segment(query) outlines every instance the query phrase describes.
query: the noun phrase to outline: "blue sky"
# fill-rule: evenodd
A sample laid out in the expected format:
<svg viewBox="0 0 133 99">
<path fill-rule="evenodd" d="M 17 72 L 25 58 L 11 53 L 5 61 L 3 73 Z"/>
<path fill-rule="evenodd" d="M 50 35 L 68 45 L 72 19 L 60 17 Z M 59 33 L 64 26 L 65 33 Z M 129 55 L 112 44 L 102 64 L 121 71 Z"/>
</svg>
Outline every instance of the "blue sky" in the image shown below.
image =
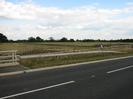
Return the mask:
<svg viewBox="0 0 133 99">
<path fill-rule="evenodd" d="M 40 36 L 45 39 L 47 39 L 52 36 L 56 39 L 60 39 L 61 37 L 65 37 L 77 39 L 82 39 L 86 38 L 95 39 L 112 39 L 129 38 L 133 38 L 133 0 L 0 0 L 0 32 L 4 33 L 6 35 L 11 39 L 25 39 L 29 37 L 30 36 Z"/>
<path fill-rule="evenodd" d="M 115 8 L 113 7 L 118 8 L 120 8 L 126 5 L 127 5 L 127 4 L 132 2 L 132 0 L 32 0 L 32 2 L 43 6 L 49 6 L 53 7 L 54 5 L 54 7 L 65 8 L 70 8 L 82 6 L 92 5 L 96 5 L 99 4 L 97 5 L 103 7 L 108 8 Z M 16 3 L 23 2 L 24 0 L 8 0 L 8 1 Z M 25 0 L 26 1 L 28 0 Z"/>
</svg>

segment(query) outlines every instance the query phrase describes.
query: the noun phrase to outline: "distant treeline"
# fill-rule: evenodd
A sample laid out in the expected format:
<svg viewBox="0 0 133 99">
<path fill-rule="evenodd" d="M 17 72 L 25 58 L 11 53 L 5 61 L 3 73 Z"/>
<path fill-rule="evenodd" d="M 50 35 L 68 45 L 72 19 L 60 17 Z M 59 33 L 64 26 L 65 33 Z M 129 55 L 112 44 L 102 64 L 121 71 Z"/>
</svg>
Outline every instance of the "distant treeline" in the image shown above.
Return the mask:
<svg viewBox="0 0 133 99">
<path fill-rule="evenodd" d="M 38 36 L 36 37 L 29 37 L 28 39 L 22 40 L 8 40 L 8 39 L 4 34 L 0 33 L 0 42 L 133 42 L 133 39 L 125 39 L 111 40 L 103 40 L 97 39 L 99 40 L 89 39 L 77 40 L 79 39 L 76 40 L 72 39 L 68 39 L 65 37 L 60 38 L 62 39 L 57 40 L 52 37 L 51 37 L 47 40 L 45 40 Z"/>
</svg>

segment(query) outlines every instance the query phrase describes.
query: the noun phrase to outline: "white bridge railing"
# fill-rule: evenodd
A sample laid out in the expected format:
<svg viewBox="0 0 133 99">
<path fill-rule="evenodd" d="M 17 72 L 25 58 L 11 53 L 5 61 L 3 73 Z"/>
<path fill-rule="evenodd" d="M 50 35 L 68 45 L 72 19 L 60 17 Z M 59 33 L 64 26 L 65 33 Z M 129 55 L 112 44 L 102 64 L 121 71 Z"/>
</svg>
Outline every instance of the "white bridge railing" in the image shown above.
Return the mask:
<svg viewBox="0 0 133 99">
<path fill-rule="evenodd" d="M 19 60 L 16 53 L 18 51 L 14 50 L 10 50 L 12 51 L 0 51 L 0 66 L 6 66 L 15 65 L 19 64 L 18 61 Z"/>
</svg>

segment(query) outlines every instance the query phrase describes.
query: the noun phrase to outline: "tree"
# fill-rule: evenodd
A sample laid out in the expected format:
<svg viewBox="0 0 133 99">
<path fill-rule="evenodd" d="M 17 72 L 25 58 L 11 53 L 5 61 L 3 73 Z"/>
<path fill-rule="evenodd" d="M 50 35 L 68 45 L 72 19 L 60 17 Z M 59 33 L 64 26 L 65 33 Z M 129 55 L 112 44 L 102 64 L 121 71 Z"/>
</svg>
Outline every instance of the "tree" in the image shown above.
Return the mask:
<svg viewBox="0 0 133 99">
<path fill-rule="evenodd" d="M 37 40 L 33 37 L 29 37 L 28 40 L 30 42 L 35 42 Z"/>
<path fill-rule="evenodd" d="M 64 37 L 60 39 L 60 42 L 67 42 L 68 40 L 68 39 Z"/>
<path fill-rule="evenodd" d="M 49 41 L 52 42 L 54 42 L 55 41 L 53 37 L 49 37 Z"/>
<path fill-rule="evenodd" d="M 42 42 L 44 40 L 38 36 L 36 38 L 37 43 L 38 42 Z"/>
<path fill-rule="evenodd" d="M 0 34 L 0 42 L 7 42 L 8 40 L 6 36 L 1 33 Z"/>
<path fill-rule="evenodd" d="M 73 39 L 68 40 L 71 42 L 75 42 L 75 40 Z"/>
</svg>

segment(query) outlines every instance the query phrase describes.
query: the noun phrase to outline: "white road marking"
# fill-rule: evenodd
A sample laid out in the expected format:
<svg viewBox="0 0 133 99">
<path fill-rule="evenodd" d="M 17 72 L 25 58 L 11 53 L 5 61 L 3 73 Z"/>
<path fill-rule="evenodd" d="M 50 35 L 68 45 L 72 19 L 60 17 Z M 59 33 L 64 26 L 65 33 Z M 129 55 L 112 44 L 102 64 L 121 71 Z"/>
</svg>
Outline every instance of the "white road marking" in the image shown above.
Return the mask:
<svg viewBox="0 0 133 99">
<path fill-rule="evenodd" d="M 33 90 L 25 92 L 23 92 L 16 94 L 11 95 L 3 97 L 0 98 L 1 99 L 5 99 L 14 97 L 23 95 L 36 92 L 48 89 L 56 87 L 65 85 L 73 83 L 75 83 L 75 81 L 70 81 L 66 82 L 54 85 L 46 87 Z"/>
<path fill-rule="evenodd" d="M 126 67 L 114 70 L 106 72 L 108 73 L 108 74 L 116 72 L 127 69 L 132 68 L 133 68 L 133 65 Z"/>
</svg>

